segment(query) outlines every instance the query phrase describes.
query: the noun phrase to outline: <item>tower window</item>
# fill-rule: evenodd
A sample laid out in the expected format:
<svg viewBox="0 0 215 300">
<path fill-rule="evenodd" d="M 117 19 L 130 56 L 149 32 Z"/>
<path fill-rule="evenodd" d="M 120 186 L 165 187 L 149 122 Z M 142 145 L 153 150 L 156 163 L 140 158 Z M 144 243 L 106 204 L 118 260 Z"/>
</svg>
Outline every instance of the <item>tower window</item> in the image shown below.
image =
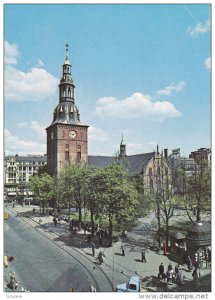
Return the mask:
<svg viewBox="0 0 215 300">
<path fill-rule="evenodd" d="M 149 171 L 149 176 L 152 176 L 152 168 L 150 166 Z"/>
</svg>

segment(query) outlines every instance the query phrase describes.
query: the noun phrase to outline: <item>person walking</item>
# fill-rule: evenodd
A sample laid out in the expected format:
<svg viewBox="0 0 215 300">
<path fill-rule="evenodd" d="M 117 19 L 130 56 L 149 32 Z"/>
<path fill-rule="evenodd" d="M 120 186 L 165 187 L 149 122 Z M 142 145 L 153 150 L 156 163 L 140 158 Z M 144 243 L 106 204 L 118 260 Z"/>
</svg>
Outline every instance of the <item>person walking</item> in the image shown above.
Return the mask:
<svg viewBox="0 0 215 300">
<path fill-rule="evenodd" d="M 165 279 L 164 270 L 164 266 L 162 262 L 159 267 L 159 271 L 158 276 L 159 279 Z"/>
<path fill-rule="evenodd" d="M 181 268 L 179 268 L 179 271 L 177 281 L 179 285 L 180 286 L 184 285 L 184 279 L 185 277 L 183 273 Z"/>
<path fill-rule="evenodd" d="M 125 256 L 125 252 L 123 244 L 121 245 L 122 255 L 123 256 Z"/>
<path fill-rule="evenodd" d="M 200 284 L 200 280 L 197 270 L 197 268 L 195 268 L 192 274 L 193 278 L 193 280 L 195 287 L 196 291 L 199 292 Z"/>
<path fill-rule="evenodd" d="M 95 254 L 95 245 L 92 241 L 91 245 L 92 249 L 92 255 L 94 258 Z"/>
<path fill-rule="evenodd" d="M 57 225 L 57 220 L 55 216 L 53 219 L 53 221 L 56 228 Z"/>
<path fill-rule="evenodd" d="M 146 259 L 145 251 L 142 247 L 141 252 L 141 261 L 143 262 L 144 260 L 145 264 L 147 262 Z"/>
</svg>

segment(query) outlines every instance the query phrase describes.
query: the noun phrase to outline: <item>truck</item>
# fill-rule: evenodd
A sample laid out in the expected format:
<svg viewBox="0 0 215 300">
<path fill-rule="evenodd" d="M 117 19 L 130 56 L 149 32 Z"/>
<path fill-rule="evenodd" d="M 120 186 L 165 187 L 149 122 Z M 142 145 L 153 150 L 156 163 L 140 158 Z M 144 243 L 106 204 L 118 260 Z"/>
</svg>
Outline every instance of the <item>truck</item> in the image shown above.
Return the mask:
<svg viewBox="0 0 215 300">
<path fill-rule="evenodd" d="M 116 290 L 116 292 L 141 292 L 141 280 L 139 276 L 132 276 L 130 277 L 129 278 L 129 279 L 127 283 L 125 283 L 117 285 Z"/>
</svg>

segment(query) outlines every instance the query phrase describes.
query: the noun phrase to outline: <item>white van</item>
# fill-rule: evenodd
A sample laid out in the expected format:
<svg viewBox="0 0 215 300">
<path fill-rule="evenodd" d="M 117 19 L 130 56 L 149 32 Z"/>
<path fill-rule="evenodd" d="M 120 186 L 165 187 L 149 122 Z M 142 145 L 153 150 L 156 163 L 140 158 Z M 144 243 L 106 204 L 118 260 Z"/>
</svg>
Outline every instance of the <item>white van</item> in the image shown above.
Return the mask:
<svg viewBox="0 0 215 300">
<path fill-rule="evenodd" d="M 140 292 L 141 290 L 141 281 L 139 276 L 132 276 L 128 279 L 130 280 L 126 283 L 122 283 L 124 284 L 117 285 L 116 292 Z"/>
</svg>

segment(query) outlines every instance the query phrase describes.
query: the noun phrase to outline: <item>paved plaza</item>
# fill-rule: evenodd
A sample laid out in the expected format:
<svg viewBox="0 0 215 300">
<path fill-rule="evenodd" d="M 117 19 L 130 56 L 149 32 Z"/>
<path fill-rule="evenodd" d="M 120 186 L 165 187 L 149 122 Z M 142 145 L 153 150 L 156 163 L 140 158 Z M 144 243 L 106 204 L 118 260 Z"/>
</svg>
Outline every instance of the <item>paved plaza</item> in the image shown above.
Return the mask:
<svg viewBox="0 0 215 300">
<path fill-rule="evenodd" d="M 185 277 L 185 282 L 183 286 L 179 286 L 175 283 L 168 285 L 157 279 L 158 272 L 158 268 L 161 262 L 165 265 L 165 272 L 170 262 L 174 268 L 177 262 L 177 257 L 173 254 L 164 255 L 163 251 L 156 251 L 151 247 L 146 247 L 146 262 L 141 262 L 141 253 L 137 241 L 143 238 L 148 243 L 154 244 L 151 238 L 151 232 L 153 229 L 153 224 L 151 224 L 152 216 L 141 219 L 137 227 L 128 232 L 127 239 L 123 241 L 126 256 L 122 256 L 122 252 L 121 247 L 122 243 L 121 239 L 115 241 L 112 247 L 108 247 L 100 246 L 96 239 L 95 257 L 92 256 L 92 250 L 88 238 L 89 233 L 82 231 L 78 231 L 76 235 L 72 235 L 69 230 L 69 226 L 67 222 L 61 220 L 55 227 L 53 220 L 53 216 L 43 216 L 39 214 L 39 208 L 35 206 L 21 206 L 17 205 L 14 207 L 8 205 L 7 210 L 18 217 L 21 222 L 27 222 L 37 230 L 40 230 L 42 234 L 46 234 L 53 237 L 52 240 L 57 243 L 64 249 L 74 248 L 81 254 L 87 257 L 94 264 L 99 251 L 104 252 L 104 263 L 99 266 L 113 282 L 113 290 L 115 290 L 115 284 L 126 282 L 129 276 L 135 275 L 139 275 L 142 280 L 143 287 L 143 291 L 154 292 L 164 292 L 168 291 L 183 292 L 188 292 L 197 291 L 193 282 L 192 273 L 188 271 L 186 265 L 181 265 L 182 270 Z M 211 286 L 211 269 L 203 265 L 201 271 L 201 284 L 199 288 L 199 292 L 210 292 Z M 123 275 L 122 277 L 118 276 L 119 273 Z M 32 214 L 34 208 L 36 211 Z"/>
</svg>

